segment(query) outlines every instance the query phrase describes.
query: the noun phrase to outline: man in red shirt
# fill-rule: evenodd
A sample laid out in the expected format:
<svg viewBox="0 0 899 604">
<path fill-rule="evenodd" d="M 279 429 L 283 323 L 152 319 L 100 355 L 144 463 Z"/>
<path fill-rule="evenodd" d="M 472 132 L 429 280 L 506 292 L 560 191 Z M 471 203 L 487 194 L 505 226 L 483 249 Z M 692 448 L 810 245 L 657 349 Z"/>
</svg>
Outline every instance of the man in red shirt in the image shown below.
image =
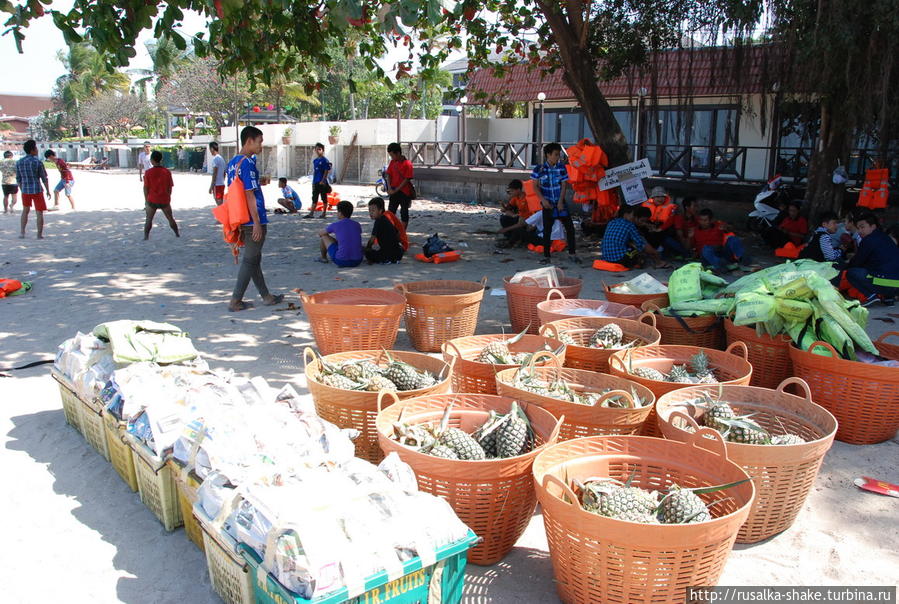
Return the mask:
<svg viewBox="0 0 899 604">
<path fill-rule="evenodd" d="M 796 245 L 801 245 L 805 240 L 808 234 L 809 228 L 807 219 L 800 214 L 801 208 L 800 204 L 794 202 L 789 205 L 787 209 L 787 213 L 777 225 L 780 230 L 787 238 L 784 242 L 785 244 L 787 240 L 792 242 Z"/>
<path fill-rule="evenodd" d="M 59 201 L 59 193 L 64 190 L 73 211 L 75 208 L 74 200 L 72 196 L 72 191 L 74 183 L 73 175 L 66 162 L 56 156 L 55 152 L 51 150 L 47 150 L 44 154 L 46 160 L 52 161 L 57 167 L 60 173 L 61 180 L 54 189 L 54 209 L 58 209 Z"/>
<path fill-rule="evenodd" d="M 716 271 L 735 270 L 742 264 L 749 264 L 742 243 L 734 234 L 725 232 L 723 223 L 714 220 L 713 212 L 708 209 L 704 209 L 699 212 L 697 217 L 698 227 L 692 230 L 692 239 L 695 251 L 704 263 L 713 267 Z"/>
<path fill-rule="evenodd" d="M 412 163 L 403 156 L 401 145 L 397 143 L 390 143 L 386 149 L 391 159 L 386 172 L 388 179 L 389 211 L 395 214 L 398 206 L 400 210 L 400 219 L 404 225 L 408 227 L 409 217 L 409 210 L 414 194 L 414 189 L 411 181 L 414 175 Z"/>
<path fill-rule="evenodd" d="M 681 203 L 681 211 L 675 214 L 673 224 L 679 240 L 685 249 L 692 248 L 690 236 L 690 232 L 698 228 L 698 207 L 697 198 L 691 196 L 683 199 Z"/>
<path fill-rule="evenodd" d="M 157 210 L 161 210 L 167 218 L 169 225 L 177 237 L 180 237 L 179 228 L 174 219 L 170 205 L 173 182 L 171 172 L 161 165 L 162 155 L 160 151 L 153 151 L 150 156 L 152 167 L 144 172 L 143 177 L 146 217 L 144 231 L 144 240 L 148 240 L 154 217 Z"/>
</svg>

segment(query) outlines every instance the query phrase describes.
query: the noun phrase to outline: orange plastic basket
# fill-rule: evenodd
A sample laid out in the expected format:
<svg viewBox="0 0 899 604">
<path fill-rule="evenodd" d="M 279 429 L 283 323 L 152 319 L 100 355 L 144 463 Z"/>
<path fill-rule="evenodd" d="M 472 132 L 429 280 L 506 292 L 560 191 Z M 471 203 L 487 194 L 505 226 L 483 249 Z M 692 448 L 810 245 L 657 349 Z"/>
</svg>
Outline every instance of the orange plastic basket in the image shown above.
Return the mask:
<svg viewBox="0 0 899 604">
<path fill-rule="evenodd" d="M 807 352 L 791 345 L 790 352 L 795 375 L 809 383 L 813 399 L 836 417 L 839 425 L 836 435 L 837 440 L 851 444 L 875 444 L 893 438 L 899 428 L 899 368 L 879 366 L 841 359 L 829 343 L 818 341 L 811 345 Z M 833 356 L 827 357 L 812 353 L 819 348 L 823 348 Z"/>
<path fill-rule="evenodd" d="M 536 354 L 529 370 L 539 378 L 546 380 L 562 379 L 575 389 L 596 392 L 611 389 L 596 405 L 590 406 L 540 395 L 514 386 L 515 377 L 520 368 L 505 369 L 496 375 L 498 394 L 514 399 L 533 403 L 545 409 L 557 417 L 565 417 L 559 437 L 560 441 L 579 437 L 618 434 L 638 434 L 653 408 L 654 395 L 649 389 L 630 380 L 589 371 L 561 368 L 557 357 L 550 352 Z M 601 407 L 602 400 L 615 396 L 623 396 L 632 400 L 633 393 L 650 403 L 644 407 L 627 409 Z M 539 355 L 546 355 L 551 359 L 553 367 L 532 367 Z"/>
<path fill-rule="evenodd" d="M 390 438 L 401 413 L 403 422 L 411 425 L 429 422 L 439 422 L 447 405 L 453 403 L 449 424 L 470 433 L 486 421 L 491 410 L 504 414 L 510 411 L 513 400 L 505 397 L 475 394 L 444 394 L 419 397 L 396 403 L 380 411 L 377 420 L 380 443 L 385 453 L 396 452 L 415 472 L 420 490 L 445 498 L 461 520 L 483 540 L 478 546 L 469 551 L 469 561 L 481 565 L 490 565 L 499 561 L 511 550 L 531 520 L 536 504 L 531 468 L 534 458 L 548 445 L 556 442 L 562 422 L 540 407 L 526 403 L 520 404 L 533 426 L 537 446 L 531 452 L 511 458 L 476 461 L 465 461 L 445 459 L 418 452 Z"/>
<path fill-rule="evenodd" d="M 537 304 L 537 314 L 541 325 L 554 321 L 572 318 L 585 318 L 585 315 L 579 314 L 575 311 L 585 309 L 598 314 L 590 318 L 620 318 L 635 320 L 641 316 L 641 310 L 632 306 L 602 300 L 568 299 L 557 289 L 553 289 L 548 292 L 545 300 Z"/>
<path fill-rule="evenodd" d="M 714 519 L 703 523 L 675 525 L 651 525 L 608 518 L 583 510 L 568 485 L 572 479 L 583 480 L 592 477 L 609 477 L 622 481 L 633 477 L 633 484 L 647 489 L 662 490 L 675 483 L 683 487 L 704 487 L 745 480 L 747 472 L 728 458 L 724 443 L 718 433 L 704 428 L 685 443 L 637 436 L 604 436 L 570 440 L 548 447 L 538 455 L 533 467 L 537 495 L 541 505 L 558 594 L 563 602 L 571 604 L 589 603 L 620 604 L 684 602 L 687 587 L 716 585 L 740 528 L 748 515 L 754 495 L 754 487 L 750 481 L 729 489 L 701 496 L 708 503 L 719 502 L 710 509 Z"/>
<path fill-rule="evenodd" d="M 774 337 L 767 335 L 758 335 L 755 328 L 751 326 L 736 326 L 731 319 L 725 319 L 724 326 L 728 346 L 737 341 L 745 342 L 748 350 L 748 359 L 753 368 L 753 375 L 750 384 L 754 386 L 773 389 L 785 379 L 793 375 L 793 370 L 789 352 L 792 340 L 784 334 Z"/>
<path fill-rule="evenodd" d="M 704 412 L 703 408 L 678 405 L 705 395 L 729 402 L 738 415 L 754 414 L 752 419 L 774 434 L 786 432 L 802 437 L 809 442 L 793 445 L 758 445 L 727 442 L 728 457 L 743 468 L 753 479 L 757 494 L 748 518 L 738 534 L 737 543 L 754 543 L 768 538 L 790 527 L 799 513 L 815 481 L 825 455 L 832 445 L 838 422 L 828 411 L 813 402 L 808 385 L 798 378 L 787 378 L 774 390 L 759 387 L 726 385 L 719 388 L 715 385 L 694 386 L 674 391 L 662 396 L 656 405 L 660 427 L 665 438 L 685 442 L 690 436 L 688 429 L 697 430 Z M 796 384 L 804 392 L 802 397 L 785 392 L 787 387 Z"/>
<path fill-rule="evenodd" d="M 413 346 L 419 351 L 428 352 L 438 352 L 446 341 L 460 337 L 474 335 L 486 280 L 485 276 L 480 282 L 451 280 L 420 281 L 398 284 L 394 288 L 404 295 L 406 301 L 404 314 L 406 329 Z"/>
<path fill-rule="evenodd" d="M 559 320 L 544 324 L 540 331 L 541 335 L 558 339 L 561 332 L 567 333 L 578 345 L 566 345 L 565 367 L 604 373 L 609 372 L 608 357 L 618 349 L 606 349 L 592 348 L 587 345 L 593 333 L 603 326 L 613 323 L 621 327 L 626 341 L 637 339 L 642 341 L 641 346 L 660 344 L 660 334 L 655 327 L 656 316 L 645 312 L 638 320 L 586 317 Z"/>
<path fill-rule="evenodd" d="M 883 357 L 893 360 L 899 360 L 899 344 L 889 344 L 884 341 L 891 337 L 899 337 L 899 332 L 895 331 L 891 331 L 883 334 L 874 342 L 875 346 Z"/>
<path fill-rule="evenodd" d="M 318 414 L 324 419 L 340 427 L 358 430 L 360 434 L 355 441 L 356 456 L 376 464 L 385 457 L 378 444 L 377 429 L 375 423 L 378 406 L 378 392 L 346 390 L 328 386 L 318 381 L 317 377 L 321 371 L 321 363 L 314 355 L 311 348 L 304 351 L 306 381 Z M 423 395 L 449 392 L 451 383 L 452 363 L 425 354 L 402 351 L 390 351 L 390 355 L 419 369 L 427 370 L 438 378 L 438 382 L 430 388 L 396 392 L 400 400 Z M 324 357 L 324 362 L 335 364 L 353 360 L 370 360 L 376 363 L 386 363 L 386 356 L 383 350 L 371 350 L 330 354 Z"/>
<path fill-rule="evenodd" d="M 656 301 L 643 302 L 641 308 L 645 311 L 655 313 L 657 317 L 656 327 L 661 335 L 661 344 L 666 345 L 693 346 L 705 348 L 722 349 L 724 340 L 723 334 L 722 319 L 716 316 L 682 317 L 669 316 L 660 312 L 661 308 Z"/>
<path fill-rule="evenodd" d="M 668 294 L 652 293 L 654 294 L 633 294 L 619 293 L 614 290 L 623 284 L 620 283 L 609 286 L 605 282 L 601 282 L 604 293 L 607 300 L 612 302 L 639 307 L 645 302 L 652 301 L 661 307 L 667 307 L 669 304 Z M 663 282 L 666 286 L 668 282 Z"/>
<path fill-rule="evenodd" d="M 318 348 L 324 354 L 358 350 L 391 349 L 394 344 L 405 305 L 405 297 L 394 291 L 371 289 L 338 289 L 309 295 L 301 293 L 303 308 L 306 313 Z"/>
<path fill-rule="evenodd" d="M 686 364 L 690 357 L 702 350 L 709 358 L 709 363 L 721 384 L 749 385 L 753 369 L 748 360 L 748 351 L 746 345 L 741 342 L 734 342 L 724 351 L 688 346 L 651 346 L 619 351 L 609 358 L 610 374 L 632 380 L 651 389 L 658 399 L 669 392 L 690 386 L 690 384 L 667 382 L 646 379 L 629 373 L 628 368 L 647 367 L 666 373 L 676 364 Z M 644 435 L 653 436 L 661 436 L 657 415 L 654 410 L 644 425 Z M 737 356 L 736 349 L 743 355 Z"/>
<path fill-rule="evenodd" d="M 559 287 L 555 288 L 539 286 L 536 281 L 527 277 L 517 283 L 510 283 L 511 277 L 505 277 L 504 281 L 509 315 L 513 331 L 517 333 L 527 328 L 529 334 L 537 334 L 540 326 L 540 320 L 537 310 L 537 304 L 546 300 L 549 293 L 552 289 L 557 289 L 566 299 L 579 297 L 583 282 L 582 279 L 561 276 Z"/>
<path fill-rule="evenodd" d="M 475 360 L 486 345 L 497 340 L 510 340 L 516 334 L 492 334 L 463 337 L 448 341 L 442 348 L 444 359 L 448 362 L 455 358 L 452 373 L 452 391 L 461 393 L 497 394 L 495 375 L 500 371 L 518 365 L 506 364 L 492 364 L 480 362 Z M 515 353 L 524 352 L 535 352 L 542 350 L 560 351 L 557 356 L 564 362 L 565 348 L 560 341 L 538 335 L 524 335 L 520 340 L 510 346 L 510 350 Z"/>
</svg>

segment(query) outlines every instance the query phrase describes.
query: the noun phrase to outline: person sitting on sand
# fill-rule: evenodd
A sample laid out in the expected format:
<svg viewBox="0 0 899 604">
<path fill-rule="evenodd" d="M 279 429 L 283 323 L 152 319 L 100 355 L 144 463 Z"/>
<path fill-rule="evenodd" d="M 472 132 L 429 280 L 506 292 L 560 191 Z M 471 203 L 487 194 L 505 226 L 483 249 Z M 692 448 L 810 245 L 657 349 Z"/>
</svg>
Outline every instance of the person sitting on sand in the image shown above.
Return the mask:
<svg viewBox="0 0 899 604">
<path fill-rule="evenodd" d="M 732 233 L 726 232 L 727 228 L 723 222 L 715 220 L 713 212 L 707 208 L 698 212 L 698 227 L 691 230 L 691 238 L 696 254 L 704 264 L 711 266 L 717 272 L 737 270 L 742 265 L 748 264 L 749 260 L 745 253 L 743 245 L 740 239 Z"/>
<path fill-rule="evenodd" d="M 404 249 L 400 240 L 400 233 L 389 218 L 385 215 L 384 200 L 378 197 L 370 200 L 368 206 L 370 218 L 374 221 L 371 237 L 365 247 L 364 254 L 369 264 L 395 264 L 400 262 L 404 254 Z"/>
<path fill-rule="evenodd" d="M 602 261 L 620 264 L 628 268 L 635 268 L 642 267 L 649 258 L 656 268 L 669 268 L 670 265 L 662 261 L 655 247 L 648 243 L 639 230 L 637 226 L 638 221 L 648 222 L 652 213 L 648 208 L 641 206 L 621 205 L 617 217 L 608 222 L 602 240 Z"/>
<path fill-rule="evenodd" d="M 362 263 L 363 256 L 361 240 L 362 232 L 361 225 L 356 221 L 351 219 L 354 209 L 353 204 L 348 201 L 340 201 L 337 205 L 338 220 L 319 232 L 321 257 L 316 259 L 317 262 L 328 263 L 329 258 L 337 266 L 341 268 L 355 267 Z"/>
<path fill-rule="evenodd" d="M 280 177 L 278 181 L 278 185 L 283 196 L 277 200 L 277 203 L 283 207 L 288 213 L 295 214 L 302 208 L 302 203 L 298 194 L 293 188 L 288 185 L 288 179 L 285 177 Z"/>
<path fill-rule="evenodd" d="M 528 229 L 526 220 L 533 214 L 529 209 L 521 180 L 516 179 L 511 181 L 506 190 L 509 199 L 501 203 L 500 227 L 496 234 L 504 236 L 496 242 L 498 248 L 512 247 L 525 242 Z"/>
<path fill-rule="evenodd" d="M 154 217 L 157 210 L 161 210 L 165 216 L 176 237 L 180 237 L 179 228 L 173 216 L 171 206 L 171 193 L 173 186 L 173 179 L 170 171 L 161 165 L 163 157 L 161 151 L 155 150 L 150 153 L 151 168 L 144 172 L 143 177 L 146 216 L 144 230 L 144 240 L 148 240 Z"/>
</svg>

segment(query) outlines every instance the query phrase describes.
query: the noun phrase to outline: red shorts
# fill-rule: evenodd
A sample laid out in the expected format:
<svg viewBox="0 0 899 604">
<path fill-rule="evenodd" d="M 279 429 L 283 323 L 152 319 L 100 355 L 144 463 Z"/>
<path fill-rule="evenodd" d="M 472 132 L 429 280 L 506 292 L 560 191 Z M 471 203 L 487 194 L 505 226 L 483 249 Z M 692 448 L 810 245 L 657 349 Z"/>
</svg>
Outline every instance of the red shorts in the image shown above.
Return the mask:
<svg viewBox="0 0 899 604">
<path fill-rule="evenodd" d="M 35 211 L 43 212 L 47 210 L 45 197 L 43 193 L 33 194 L 28 194 L 22 193 L 22 203 L 24 207 L 31 208 L 33 203 Z"/>
<path fill-rule="evenodd" d="M 225 192 L 225 185 L 216 185 L 214 189 L 214 200 L 223 200 Z"/>
</svg>

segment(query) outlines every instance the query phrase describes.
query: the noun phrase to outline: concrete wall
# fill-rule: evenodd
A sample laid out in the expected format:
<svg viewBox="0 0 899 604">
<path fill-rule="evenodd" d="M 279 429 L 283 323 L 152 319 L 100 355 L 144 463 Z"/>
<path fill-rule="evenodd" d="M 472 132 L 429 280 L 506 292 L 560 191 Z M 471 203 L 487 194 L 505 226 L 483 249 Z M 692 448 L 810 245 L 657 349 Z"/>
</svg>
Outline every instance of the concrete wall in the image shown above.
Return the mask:
<svg viewBox="0 0 899 604">
<path fill-rule="evenodd" d="M 492 142 L 526 142 L 531 140 L 531 127 L 532 121 L 527 118 L 506 119 L 498 118 L 490 120 L 488 140 Z"/>
</svg>

